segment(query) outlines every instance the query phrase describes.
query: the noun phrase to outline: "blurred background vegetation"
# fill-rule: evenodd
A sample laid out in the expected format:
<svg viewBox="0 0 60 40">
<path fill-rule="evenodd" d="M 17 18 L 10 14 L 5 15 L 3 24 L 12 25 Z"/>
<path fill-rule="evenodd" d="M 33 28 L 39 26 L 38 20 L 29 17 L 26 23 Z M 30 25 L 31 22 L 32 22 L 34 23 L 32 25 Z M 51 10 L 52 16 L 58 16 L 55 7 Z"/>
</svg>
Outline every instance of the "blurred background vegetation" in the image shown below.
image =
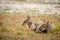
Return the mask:
<svg viewBox="0 0 60 40">
<path fill-rule="evenodd" d="M 0 0 L 0 40 L 60 40 L 60 5 L 59 5 L 60 4 L 60 0 Z M 27 30 L 26 26 L 22 26 L 21 24 L 23 23 L 23 21 L 25 20 L 27 15 L 30 15 L 32 22 L 39 22 L 39 24 L 41 24 L 43 19 L 46 19 L 47 22 L 49 20 L 51 25 L 52 25 L 53 28 L 53 32 L 50 32 L 45 34 L 44 33 L 37 33 L 33 31 Z M 25 3 L 28 4 L 27 6 L 25 5 Z M 29 7 L 29 5 L 31 6 L 32 3 L 32 7 Z M 42 6 L 40 6 L 40 3 Z M 23 6 L 25 5 L 26 7 Z M 24 4 L 24 5 L 23 4 Z M 35 5 L 36 4 L 36 5 Z M 21 5 L 22 5 L 22 6 Z M 48 6 L 47 5 L 48 5 Z M 20 6 L 21 6 L 21 7 Z M 27 7 L 28 7 L 28 8 Z M 37 8 L 36 7 L 37 7 Z M 41 8 L 40 7 L 41 7 Z"/>
</svg>

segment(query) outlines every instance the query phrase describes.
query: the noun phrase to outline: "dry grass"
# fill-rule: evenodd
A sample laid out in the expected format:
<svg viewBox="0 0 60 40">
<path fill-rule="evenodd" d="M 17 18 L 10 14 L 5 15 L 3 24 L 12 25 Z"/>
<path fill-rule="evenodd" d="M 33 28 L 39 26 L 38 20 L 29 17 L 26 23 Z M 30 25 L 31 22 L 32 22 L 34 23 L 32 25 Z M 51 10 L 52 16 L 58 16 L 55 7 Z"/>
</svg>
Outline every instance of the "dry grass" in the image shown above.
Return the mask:
<svg viewBox="0 0 60 40">
<path fill-rule="evenodd" d="M 26 15 L 15 14 L 13 16 L 9 14 L 8 15 L 2 15 L 0 16 L 0 40 L 60 40 L 60 24 L 59 23 L 60 23 L 59 19 L 57 18 L 57 16 L 54 15 L 41 15 L 36 17 L 35 16 L 31 16 L 31 19 L 33 22 L 37 22 L 37 19 L 39 23 L 42 23 L 42 21 L 43 19 L 46 19 L 50 21 L 50 23 L 52 23 L 53 26 L 55 26 L 53 27 L 54 28 L 54 31 L 52 33 L 37 33 L 33 31 L 27 30 L 26 26 L 23 26 L 21 25 L 22 23 L 25 19 L 26 18 Z M 56 29 L 57 28 L 57 29 Z M 57 31 L 56 30 L 57 30 Z M 59 30 L 59 31 L 58 31 Z"/>
</svg>

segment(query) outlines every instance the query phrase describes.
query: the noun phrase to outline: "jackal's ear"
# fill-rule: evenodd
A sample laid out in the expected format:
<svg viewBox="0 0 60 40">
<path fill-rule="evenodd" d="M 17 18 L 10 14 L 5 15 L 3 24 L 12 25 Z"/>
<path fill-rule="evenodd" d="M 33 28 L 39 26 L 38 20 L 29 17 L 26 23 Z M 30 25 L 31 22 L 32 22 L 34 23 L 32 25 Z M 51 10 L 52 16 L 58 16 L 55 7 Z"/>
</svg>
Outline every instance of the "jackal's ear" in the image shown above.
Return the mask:
<svg viewBox="0 0 60 40">
<path fill-rule="evenodd" d="M 47 24 L 51 22 L 47 21 Z"/>
<path fill-rule="evenodd" d="M 30 17 L 31 16 L 27 15 L 27 19 L 30 19 Z"/>
<path fill-rule="evenodd" d="M 44 18 L 43 20 L 44 24 L 46 21 Z"/>
</svg>

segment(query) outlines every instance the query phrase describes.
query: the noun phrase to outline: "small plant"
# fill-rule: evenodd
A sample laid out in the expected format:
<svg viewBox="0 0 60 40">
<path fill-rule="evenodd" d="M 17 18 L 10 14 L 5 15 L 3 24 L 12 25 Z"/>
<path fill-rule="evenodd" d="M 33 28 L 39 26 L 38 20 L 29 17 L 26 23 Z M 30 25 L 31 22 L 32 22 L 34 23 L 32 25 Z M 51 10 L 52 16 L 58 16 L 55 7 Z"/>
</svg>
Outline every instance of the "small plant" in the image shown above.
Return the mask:
<svg viewBox="0 0 60 40">
<path fill-rule="evenodd" d="M 22 33 L 20 32 L 18 32 L 17 35 L 22 35 Z"/>
</svg>

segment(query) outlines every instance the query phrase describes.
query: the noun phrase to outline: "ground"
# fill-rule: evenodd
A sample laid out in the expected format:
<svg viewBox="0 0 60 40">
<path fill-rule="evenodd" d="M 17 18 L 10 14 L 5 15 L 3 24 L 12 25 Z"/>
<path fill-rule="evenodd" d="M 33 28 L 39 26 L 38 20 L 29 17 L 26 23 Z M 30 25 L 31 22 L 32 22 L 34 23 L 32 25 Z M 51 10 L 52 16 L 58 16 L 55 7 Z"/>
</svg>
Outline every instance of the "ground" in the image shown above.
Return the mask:
<svg viewBox="0 0 60 40">
<path fill-rule="evenodd" d="M 52 15 L 45 15 L 35 16 L 31 16 L 31 20 L 34 22 L 38 22 L 41 24 L 43 19 L 45 19 L 49 20 L 53 27 L 53 31 L 48 33 L 37 33 L 34 31 L 32 31 L 26 28 L 26 25 L 24 26 L 21 25 L 26 18 L 26 15 L 15 14 L 13 15 L 7 14 L 9 15 L 0 15 L 0 40 L 60 40 L 60 20 L 59 22 L 60 18 L 60 17 L 55 15 L 56 14 Z M 37 21 L 37 20 L 38 20 L 39 21 Z"/>
</svg>

